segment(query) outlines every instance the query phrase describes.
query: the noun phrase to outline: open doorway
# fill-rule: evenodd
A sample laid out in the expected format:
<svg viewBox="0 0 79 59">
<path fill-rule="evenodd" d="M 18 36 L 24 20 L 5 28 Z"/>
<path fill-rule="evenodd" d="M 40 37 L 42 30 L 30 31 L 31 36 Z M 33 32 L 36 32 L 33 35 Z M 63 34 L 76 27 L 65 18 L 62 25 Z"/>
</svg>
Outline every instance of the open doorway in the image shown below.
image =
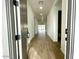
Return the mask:
<svg viewBox="0 0 79 59">
<path fill-rule="evenodd" d="M 36 11 L 33 11 L 33 8 L 30 2 L 31 1 L 28 1 L 27 6 L 26 8 L 24 4 L 19 8 L 23 8 L 21 7 L 25 8 L 20 10 L 22 11 L 20 11 L 22 16 L 20 16 L 22 21 L 25 20 L 23 23 L 21 21 L 21 25 L 23 25 L 23 30 L 22 28 L 18 28 L 24 31 L 23 32 L 23 33 L 20 34 L 23 35 L 21 38 L 23 40 L 24 37 L 23 45 L 24 44 L 21 48 L 20 46 L 21 49 L 23 46 L 24 50 L 22 49 L 24 51 L 20 51 L 24 54 L 19 54 L 24 58 L 25 55 L 25 58 L 28 54 L 29 58 L 27 59 L 34 59 L 32 58 L 36 59 L 34 58 L 38 59 L 36 58 L 41 59 L 47 59 L 45 58 L 50 59 L 59 59 L 57 58 L 61 59 L 65 59 L 62 57 L 63 53 L 66 58 L 65 50 L 65 46 L 64 48 L 65 44 L 65 39 L 64 41 L 65 36 L 65 32 L 64 29 L 65 31 L 65 26 L 64 26 L 65 22 L 67 19 L 66 17 L 67 15 L 65 11 L 66 11 L 65 6 L 66 8 L 65 2 L 67 2 L 62 0 L 62 4 L 61 2 L 60 4 L 61 1 L 59 0 L 58 1 L 56 0 L 54 3 L 54 4 L 50 9 L 49 12 L 48 14 L 47 12 L 47 16 L 45 13 L 45 15 L 42 13 L 46 11 L 45 10 L 49 9 L 49 8 L 46 7 L 47 9 L 44 9 L 44 6 L 42 5 L 42 7 L 39 7 L 36 9 L 35 10 L 39 9 L 39 12 L 41 9 L 41 13 L 33 13 Z M 62 10 L 63 13 L 62 18 L 64 21 L 62 21 L 62 26 L 60 27 L 63 27 L 62 30 L 62 36 L 61 34 L 62 38 L 61 43 L 62 41 L 61 45 L 61 49 L 57 49 L 59 48 L 53 43 L 58 41 L 57 37 L 58 31 L 57 33 L 58 29 L 57 30 L 58 23 L 57 25 L 58 21 L 57 23 L 58 17 L 57 19 L 58 15 L 59 5 L 62 6 L 63 9 Z M 42 23 L 45 22 L 46 26 L 47 30 L 46 28 L 47 36 L 43 37 L 45 36 L 35 37 L 34 30 L 34 17 L 35 15 L 37 20 L 39 19 L 39 22 L 41 19 Z M 28 51 L 27 50 L 27 45 L 26 47 L 27 43 L 27 42 L 25 44 L 25 41 L 27 41 L 29 40 L 30 41 Z M 27 31 L 27 27 L 28 29 L 29 34 L 30 32 L 29 38 L 27 38 L 27 33 L 28 35 Z M 40 2 L 37 4 L 43 4 L 45 1 L 39 1 L 41 2 L 37 1 Z M 47 4 L 45 4 L 45 7 L 48 3 L 49 1 L 50 0 L 47 0 L 48 2 L 46 2 Z M 26 25 L 26 20 L 29 20 L 27 22 L 29 23 L 27 24 Z M 37 17 L 38 16 L 42 16 L 42 19 L 41 17 Z M 39 6 L 37 5 L 32 5 L 35 6 Z M 20 2 L 24 1 L 26 0 L 23 0 Z M 37 2 L 32 3 L 34 4 Z M 27 11 L 24 10 L 28 9 L 27 10 Z M 25 13 L 26 11 L 27 13 L 27 14 Z M 70 29 L 69 26 L 68 29 Z M 33 2 L 32 0 L 31 2 Z M 44 10 L 43 12 L 43 8 Z M 70 42 L 69 40 L 68 42 Z M 27 53 L 27 55 L 25 54 Z M 61 54 L 61 58 L 60 56 Z M 25 12 L 22 12 L 23 11 Z M 45 16 L 46 15 L 46 18 Z M 26 17 L 27 16 L 29 17 Z M 24 35 L 23 34 L 24 32 Z"/>
<path fill-rule="evenodd" d="M 60 47 L 61 45 L 61 24 L 62 18 L 61 20 L 62 15 L 62 11 L 60 9 L 58 12 L 58 40 Z"/>
<path fill-rule="evenodd" d="M 32 29 L 32 31 L 29 29 L 29 31 L 31 31 L 30 34 L 32 34 L 32 38 L 30 36 L 31 39 L 29 44 L 29 49 L 28 49 L 28 57 L 29 59 L 36 59 L 37 58 L 37 59 L 54 59 L 55 58 L 55 59 L 58 59 L 59 58 L 59 59 L 64 59 L 65 53 L 64 53 L 65 52 L 65 43 L 64 43 L 65 41 L 64 40 L 65 37 L 63 37 L 66 34 L 63 32 L 64 35 L 63 36 L 61 35 L 62 33 L 61 33 L 62 31 L 61 31 L 61 27 L 63 31 L 65 29 L 65 26 L 64 25 L 62 27 L 61 22 L 64 22 L 65 25 L 67 25 L 64 21 L 67 21 L 67 19 L 66 19 L 66 15 L 65 15 L 67 13 L 67 11 L 65 11 L 65 9 L 63 7 L 66 7 L 66 4 L 63 4 L 67 2 L 65 1 L 62 2 L 62 0 L 55 0 L 55 1 L 54 0 L 38 0 L 36 1 L 36 0 L 32 1 L 31 0 L 27 0 L 27 6 L 28 8 L 27 8 L 27 12 L 28 14 L 27 14 L 28 19 L 27 19 L 29 21 L 28 24 L 32 24 L 32 25 L 28 25 L 28 28 L 31 28 Z M 33 20 L 35 18 L 36 20 L 34 20 L 38 22 L 38 24 L 37 25 L 39 26 L 37 27 L 38 28 L 38 33 L 37 33 L 38 35 L 37 36 L 33 35 L 33 28 L 35 27 L 33 26 Z M 63 16 L 60 15 L 62 14 L 61 10 L 63 10 L 63 14 L 65 19 L 63 19 L 64 21 L 61 20 L 61 18 L 63 18 Z M 62 38 L 62 40 L 61 40 L 61 36 L 62 36 L 63 38 Z M 45 33 L 45 30 L 46 30 L 46 33 Z M 62 44 L 59 44 L 59 43 L 62 43 Z M 61 46 L 61 48 L 58 47 Z M 33 18 L 33 16 L 35 17 Z M 64 13 L 64 12 L 66 12 Z M 32 22 L 31 21 L 32 21 Z M 35 24 L 35 23 L 34 23 Z M 32 27 L 31 26 L 32 26 Z M 45 33 L 45 34 L 44 34 Z M 58 36 L 59 35 L 59 36 Z M 28 41 L 28 40 L 27 40 Z M 42 52 L 41 52 L 42 51 Z M 49 57 L 50 56 L 50 57 Z"/>
<path fill-rule="evenodd" d="M 23 57 L 22 55 L 23 58 L 27 57 L 25 55 L 27 54 L 28 59 L 59 59 L 57 58 L 62 59 L 64 59 L 66 55 L 65 54 L 65 31 L 64 31 L 66 27 L 65 25 L 67 25 L 67 12 L 66 8 L 67 10 L 67 4 L 65 3 L 69 3 L 65 0 L 66 1 L 60 0 L 39 0 L 35 1 L 37 0 L 30 1 L 32 0 L 27 0 L 27 2 L 27 4 L 22 2 L 25 2 L 26 0 L 22 0 L 21 2 L 23 5 L 24 6 L 20 7 L 21 21 L 21 25 L 24 27 L 20 30 L 24 31 L 24 32 L 20 34 L 25 34 L 21 37 L 25 36 L 26 38 L 27 39 L 23 38 L 25 39 L 21 38 L 22 39 L 24 40 L 21 40 L 25 42 L 23 44 L 22 42 L 23 48 L 22 47 L 23 52 L 22 50 L 23 54 L 22 53 Z M 28 28 L 28 31 L 30 35 L 29 34 L 29 38 L 28 38 L 24 35 L 26 34 L 27 34 L 26 28 Z M 35 28 L 39 28 L 36 31 L 35 30 Z M 34 34 L 34 32 L 35 32 L 38 32 L 36 33 L 37 35 Z M 24 5 L 25 4 L 27 5 L 27 7 Z M 26 21 L 27 19 L 27 23 L 26 25 Z M 27 47 L 28 45 L 28 49 L 27 51 Z M 35 24 L 36 26 L 36 27 L 34 26 Z M 46 34 L 45 32 L 46 29 Z M 60 43 L 59 45 L 57 44 Z M 60 48 L 58 47 L 61 46 Z M 26 49 L 25 47 L 26 45 Z M 28 13 L 25 13 L 26 12 Z M 26 51 L 28 52 L 25 52 Z"/>
</svg>

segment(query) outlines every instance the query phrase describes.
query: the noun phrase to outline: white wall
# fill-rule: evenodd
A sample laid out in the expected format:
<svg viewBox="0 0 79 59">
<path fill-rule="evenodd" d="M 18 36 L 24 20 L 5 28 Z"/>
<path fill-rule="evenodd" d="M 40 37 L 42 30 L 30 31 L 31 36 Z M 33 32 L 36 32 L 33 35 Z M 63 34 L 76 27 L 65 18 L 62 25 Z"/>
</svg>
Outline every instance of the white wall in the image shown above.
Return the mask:
<svg viewBox="0 0 79 59">
<path fill-rule="evenodd" d="M 27 44 L 29 44 L 31 40 L 34 36 L 34 14 L 30 5 L 28 1 L 27 3 L 27 20 L 28 26 L 28 30 L 30 34 L 30 36 L 27 40 Z"/>
<path fill-rule="evenodd" d="M 66 45 L 65 38 L 65 30 L 67 27 L 67 11 L 68 7 L 67 9 L 68 5 L 68 0 L 62 0 L 62 22 L 61 35 L 61 51 L 65 54 L 66 50 L 66 46 L 65 43 Z"/>
<path fill-rule="evenodd" d="M 2 55 L 3 55 L 2 43 L 2 4 L 4 6 L 2 1 L 0 1 L 0 9 L 1 7 L 0 12 L 0 20 L 1 18 L 0 23 L 0 59 L 3 59 Z M 3 1 L 4 1 L 5 0 L 3 0 Z"/>
<path fill-rule="evenodd" d="M 3 0 L 2 3 L 3 7 L 2 5 L 2 40 L 0 40 L 0 44 L 3 46 L 1 47 L 0 48 L 2 48 L 2 53 L 4 54 L 0 55 L 0 56 L 4 58 L 5 59 L 9 59 L 9 52 L 8 39 L 7 26 L 6 11 L 6 9 L 5 0 Z"/>
<path fill-rule="evenodd" d="M 34 18 L 34 30 L 35 36 L 38 32 L 38 22 L 36 18 Z"/>
<path fill-rule="evenodd" d="M 76 0 L 76 16 L 75 29 L 75 41 L 74 44 L 75 42 L 74 47 L 74 58 L 72 59 L 79 59 L 79 0 Z"/>
<path fill-rule="evenodd" d="M 52 7 L 47 17 L 47 34 L 50 36 L 53 41 L 58 41 L 58 10 L 62 10 L 62 21 L 61 24 L 62 22 L 61 31 L 61 49 L 64 54 L 65 54 L 65 30 L 67 27 L 67 10 L 68 2 L 67 1 L 69 0 L 61 0 L 63 1 L 60 0 L 60 2 L 55 3 Z"/>
<path fill-rule="evenodd" d="M 58 10 L 61 10 L 61 2 L 56 2 L 58 3 L 53 4 L 51 9 L 47 17 L 47 33 L 53 41 L 58 41 Z"/>
</svg>

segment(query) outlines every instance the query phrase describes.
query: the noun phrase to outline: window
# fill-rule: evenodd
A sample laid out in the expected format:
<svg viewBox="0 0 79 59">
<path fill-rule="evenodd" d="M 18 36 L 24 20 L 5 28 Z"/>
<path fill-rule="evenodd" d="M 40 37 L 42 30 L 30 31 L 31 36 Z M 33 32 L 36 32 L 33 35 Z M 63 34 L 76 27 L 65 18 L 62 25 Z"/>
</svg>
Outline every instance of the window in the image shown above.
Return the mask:
<svg viewBox="0 0 79 59">
<path fill-rule="evenodd" d="M 38 32 L 45 32 L 45 25 L 38 25 Z"/>
</svg>

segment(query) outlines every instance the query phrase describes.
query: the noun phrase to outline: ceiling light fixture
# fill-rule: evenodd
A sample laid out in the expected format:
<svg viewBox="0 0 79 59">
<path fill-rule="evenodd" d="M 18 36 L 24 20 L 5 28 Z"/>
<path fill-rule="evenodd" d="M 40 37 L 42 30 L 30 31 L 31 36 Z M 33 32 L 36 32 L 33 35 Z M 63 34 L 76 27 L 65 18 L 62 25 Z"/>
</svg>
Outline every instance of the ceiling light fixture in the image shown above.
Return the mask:
<svg viewBox="0 0 79 59">
<path fill-rule="evenodd" d="M 39 5 L 41 10 L 43 9 L 43 2 L 45 1 L 39 1 Z"/>
<path fill-rule="evenodd" d="M 40 7 L 41 11 L 43 8 L 41 5 Z"/>
</svg>

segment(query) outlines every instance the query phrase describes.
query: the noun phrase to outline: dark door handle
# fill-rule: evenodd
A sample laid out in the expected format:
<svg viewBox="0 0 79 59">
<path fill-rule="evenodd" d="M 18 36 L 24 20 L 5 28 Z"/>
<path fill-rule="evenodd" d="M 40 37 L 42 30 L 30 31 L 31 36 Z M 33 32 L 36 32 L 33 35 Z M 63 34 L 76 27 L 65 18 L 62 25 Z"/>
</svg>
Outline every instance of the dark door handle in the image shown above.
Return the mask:
<svg viewBox="0 0 79 59">
<path fill-rule="evenodd" d="M 69 33 L 68 32 L 68 29 L 65 29 L 65 34 Z"/>
<path fill-rule="evenodd" d="M 65 32 L 65 36 L 66 34 L 65 41 L 67 41 L 67 37 L 68 29 L 66 27 Z"/>
<path fill-rule="evenodd" d="M 67 38 L 65 38 L 65 41 L 67 41 Z"/>
</svg>

